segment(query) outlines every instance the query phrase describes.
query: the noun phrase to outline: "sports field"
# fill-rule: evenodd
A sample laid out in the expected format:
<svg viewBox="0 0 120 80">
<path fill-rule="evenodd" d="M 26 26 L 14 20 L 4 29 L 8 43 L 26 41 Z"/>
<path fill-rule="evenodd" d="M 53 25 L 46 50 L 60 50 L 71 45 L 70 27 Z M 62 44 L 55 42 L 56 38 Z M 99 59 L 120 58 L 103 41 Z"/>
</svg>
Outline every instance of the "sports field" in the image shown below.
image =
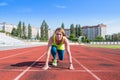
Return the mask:
<svg viewBox="0 0 120 80">
<path fill-rule="evenodd" d="M 105 48 L 116 49 L 120 49 L 120 45 L 108 45 L 110 44 L 106 45 L 102 45 L 92 44 L 88 44 L 85 46 L 92 47 L 101 48 Z"/>
<path fill-rule="evenodd" d="M 50 60 L 49 64 L 51 68 L 52 69 L 46 70 L 42 70 L 42 66 L 43 67 L 45 62 L 45 58 L 46 50 L 47 46 L 37 46 L 26 48 L 16 49 L 10 50 L 6 50 L 0 51 L 0 79 L 3 80 L 120 80 L 120 49 L 112 49 L 88 47 L 79 45 L 70 45 L 72 54 L 73 64 L 75 68 L 75 70 L 70 70 L 68 69 L 69 63 L 68 58 L 66 52 L 65 55 L 65 60 L 63 61 L 59 61 L 57 67 L 53 67 L 51 64 L 52 56 L 50 56 Z"/>
</svg>

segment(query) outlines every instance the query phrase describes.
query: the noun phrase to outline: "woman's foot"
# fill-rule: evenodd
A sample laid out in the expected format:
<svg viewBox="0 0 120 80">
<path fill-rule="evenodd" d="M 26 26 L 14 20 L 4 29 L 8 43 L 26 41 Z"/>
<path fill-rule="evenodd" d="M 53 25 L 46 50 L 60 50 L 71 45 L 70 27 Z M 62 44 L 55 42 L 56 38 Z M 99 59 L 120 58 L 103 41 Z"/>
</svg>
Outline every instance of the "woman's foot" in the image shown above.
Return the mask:
<svg viewBox="0 0 120 80">
<path fill-rule="evenodd" d="M 52 65 L 55 66 L 57 66 L 57 60 L 55 59 L 53 59 Z"/>
</svg>

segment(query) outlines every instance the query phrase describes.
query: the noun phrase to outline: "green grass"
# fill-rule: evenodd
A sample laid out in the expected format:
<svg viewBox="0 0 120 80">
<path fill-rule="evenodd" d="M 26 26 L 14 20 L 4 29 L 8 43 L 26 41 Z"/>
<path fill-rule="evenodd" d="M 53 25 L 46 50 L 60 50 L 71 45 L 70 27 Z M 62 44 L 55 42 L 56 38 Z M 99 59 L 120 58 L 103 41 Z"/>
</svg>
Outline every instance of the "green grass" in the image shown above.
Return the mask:
<svg viewBox="0 0 120 80">
<path fill-rule="evenodd" d="M 92 44 L 89 44 L 85 46 L 92 47 L 103 48 L 107 48 L 116 49 L 120 49 L 120 45 L 97 45 L 93 44 L 92 46 Z"/>
</svg>

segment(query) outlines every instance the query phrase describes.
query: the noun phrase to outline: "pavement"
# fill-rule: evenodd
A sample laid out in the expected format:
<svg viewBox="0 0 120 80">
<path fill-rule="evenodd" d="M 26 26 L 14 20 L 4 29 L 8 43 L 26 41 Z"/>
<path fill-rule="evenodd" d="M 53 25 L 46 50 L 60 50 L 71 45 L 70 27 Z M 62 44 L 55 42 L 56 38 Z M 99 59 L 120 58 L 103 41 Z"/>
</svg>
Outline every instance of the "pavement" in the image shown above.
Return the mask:
<svg viewBox="0 0 120 80">
<path fill-rule="evenodd" d="M 49 44 L 46 42 L 27 42 L 24 44 L 12 45 L 0 44 L 0 51 L 5 50 L 15 49 L 22 48 L 32 47 L 37 46 L 41 46 Z M 83 45 L 85 44 L 74 43 L 70 42 L 70 45 Z"/>
<path fill-rule="evenodd" d="M 26 44 L 20 44 L 22 45 L 18 44 L 20 45 L 10 45 L 0 44 L 0 51 L 5 50 L 15 49 L 22 48 L 32 47 L 36 46 L 40 46 L 47 45 L 47 42 L 26 42 Z"/>
</svg>

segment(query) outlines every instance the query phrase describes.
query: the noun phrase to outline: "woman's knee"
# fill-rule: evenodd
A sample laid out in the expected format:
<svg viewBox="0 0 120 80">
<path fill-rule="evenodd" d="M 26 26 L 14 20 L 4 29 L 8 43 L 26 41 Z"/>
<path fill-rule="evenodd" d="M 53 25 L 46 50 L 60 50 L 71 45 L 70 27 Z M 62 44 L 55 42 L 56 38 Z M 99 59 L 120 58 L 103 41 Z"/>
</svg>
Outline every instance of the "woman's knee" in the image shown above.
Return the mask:
<svg viewBox="0 0 120 80">
<path fill-rule="evenodd" d="M 57 52 L 57 48 L 54 46 L 52 46 L 51 51 L 51 53 L 56 53 Z"/>
</svg>

